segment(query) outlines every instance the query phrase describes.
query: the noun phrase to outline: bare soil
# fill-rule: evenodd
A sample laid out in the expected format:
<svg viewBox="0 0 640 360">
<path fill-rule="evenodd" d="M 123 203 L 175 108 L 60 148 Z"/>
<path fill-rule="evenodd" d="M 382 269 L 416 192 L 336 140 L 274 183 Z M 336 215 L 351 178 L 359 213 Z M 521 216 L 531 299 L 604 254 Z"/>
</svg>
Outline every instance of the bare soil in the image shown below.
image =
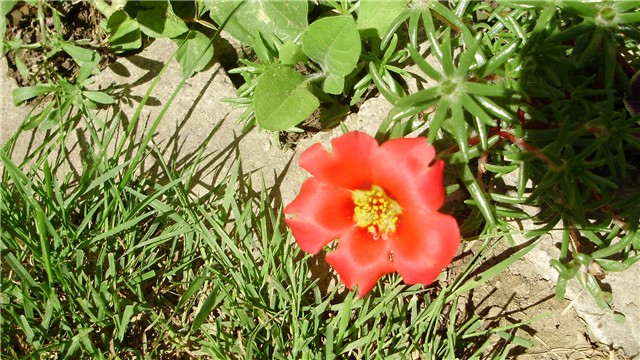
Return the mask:
<svg viewBox="0 0 640 360">
<path fill-rule="evenodd" d="M 491 321 L 490 327 L 499 327 L 518 323 L 540 317 L 541 319 L 521 327 L 517 335 L 533 341 L 533 347 L 527 349 L 523 347 L 516 347 L 510 353 L 516 359 L 552 359 L 556 360 L 593 359 L 626 359 L 622 352 L 609 350 L 606 345 L 598 343 L 591 338 L 586 325 L 578 316 L 568 300 L 561 302 L 555 298 L 555 284 L 537 276 L 529 270 L 534 264 L 521 259 L 519 264 L 515 264 L 486 284 L 473 292 L 470 301 L 466 306 L 468 311 L 473 311 Z M 529 273 L 522 273 L 522 269 L 528 267 Z"/>
<path fill-rule="evenodd" d="M 77 63 L 56 44 L 61 40 L 97 51 L 101 57 L 100 69 L 107 66 L 117 58 L 109 49 L 107 40 L 109 35 L 98 25 L 105 18 L 87 2 L 79 2 L 63 1 L 47 2 L 42 5 L 42 10 L 45 14 L 44 21 L 40 22 L 37 8 L 21 1 L 13 9 L 7 16 L 7 27 L 5 39 L 19 45 L 33 45 L 26 48 L 14 49 L 5 49 L 10 71 L 10 76 L 21 86 L 30 86 L 60 77 L 71 80 L 75 78 L 78 68 Z M 60 15 L 60 23 L 57 29 L 53 16 L 54 8 Z"/>
</svg>

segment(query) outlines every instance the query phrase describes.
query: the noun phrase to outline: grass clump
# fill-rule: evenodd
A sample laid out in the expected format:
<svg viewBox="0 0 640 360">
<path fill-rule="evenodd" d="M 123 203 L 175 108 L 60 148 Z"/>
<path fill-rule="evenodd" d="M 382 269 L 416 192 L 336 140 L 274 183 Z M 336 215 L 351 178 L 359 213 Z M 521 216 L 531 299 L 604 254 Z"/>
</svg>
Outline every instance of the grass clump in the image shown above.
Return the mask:
<svg viewBox="0 0 640 360">
<path fill-rule="evenodd" d="M 185 169 L 165 160 L 151 138 L 171 100 L 152 123 L 149 132 L 140 138 L 132 131 L 146 100 L 157 82 L 157 78 L 124 131 L 119 116 L 76 102 L 38 146 L 17 164 L 11 151 L 19 132 L 0 151 L 3 181 L 0 186 L 2 222 L 2 349 L 5 358 L 55 357 L 68 358 L 312 358 L 403 358 L 420 353 L 432 358 L 476 357 L 486 353 L 504 357 L 513 346 L 532 344 L 516 335 L 517 325 L 500 328 L 486 328 L 481 317 L 459 311 L 456 300 L 487 281 L 530 250 L 531 246 L 492 267 L 483 265 L 500 236 L 484 237 L 476 256 L 467 255 L 459 274 L 442 280 L 440 288 L 404 287 L 400 278 L 392 276 L 369 297 L 361 299 L 339 287 L 329 287 L 321 278 L 335 276 L 311 267 L 318 259 L 302 254 L 282 222 L 281 211 L 265 187 L 255 187 L 237 159 L 227 172 L 217 168 L 216 181 L 205 196 L 195 196 L 191 190 L 203 157 L 201 151 Z M 72 129 L 81 129 L 91 137 L 91 145 L 78 173 L 70 172 L 65 147 Z M 156 157 L 164 179 L 162 183 L 141 171 L 144 160 Z"/>
<path fill-rule="evenodd" d="M 117 183 L 123 172 L 115 167 L 89 181 L 57 183 L 51 172 L 32 179 L 2 156 L 10 180 L 2 184 L 3 240 L 3 270 L 2 343 L 5 356 L 18 358 L 27 356 L 156 358 L 209 356 L 215 358 L 266 358 L 405 357 L 415 351 L 437 358 L 485 350 L 490 333 L 514 340 L 513 328 L 484 330 L 478 315 L 469 319 L 457 313 L 456 298 L 497 273 L 521 254 L 484 272 L 472 282 L 466 281 L 481 259 L 469 262 L 464 273 L 437 293 L 419 287 L 405 288 L 396 277 L 375 295 L 362 300 L 338 290 L 323 291 L 316 277 L 309 276 L 308 257 L 303 258 L 287 232 L 282 233 L 280 214 L 271 208 L 265 192 L 254 193 L 240 171 L 233 172 L 211 197 L 194 200 L 186 192 L 185 176 L 171 178 L 166 185 L 155 185 L 137 177 L 127 185 Z M 45 197 L 49 188 L 55 196 Z"/>
</svg>

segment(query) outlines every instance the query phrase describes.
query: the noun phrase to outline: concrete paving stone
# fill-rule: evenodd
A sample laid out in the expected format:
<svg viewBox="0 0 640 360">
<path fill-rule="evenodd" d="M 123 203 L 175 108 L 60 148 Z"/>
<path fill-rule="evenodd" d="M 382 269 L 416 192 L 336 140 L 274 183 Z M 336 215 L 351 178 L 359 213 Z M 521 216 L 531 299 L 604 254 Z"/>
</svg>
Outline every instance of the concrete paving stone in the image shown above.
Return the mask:
<svg viewBox="0 0 640 360">
<path fill-rule="evenodd" d="M 286 165 L 294 151 L 283 151 L 272 145 L 271 135 L 260 131 L 243 132 L 243 125 L 236 122 L 242 111 L 221 100 L 235 97 L 235 88 L 219 64 L 214 64 L 211 68 L 187 80 L 154 132 L 153 143 L 166 160 L 180 167 L 189 166 L 199 151 L 204 148 L 203 160 L 200 167 L 198 183 L 193 190 L 197 196 L 209 190 L 220 175 L 220 169 L 230 169 L 232 162 L 242 158 L 242 166 L 245 172 L 263 171 L 267 185 L 271 186 L 275 180 L 273 174 L 279 174 Z M 120 59 L 96 76 L 92 91 L 116 86 L 116 93 L 123 97 L 121 104 L 122 118 L 118 126 L 117 138 L 122 137 L 139 103 L 156 76 L 177 47 L 172 41 L 159 39 L 155 41 L 141 53 Z M 141 112 L 140 120 L 133 133 L 138 144 L 147 133 L 152 123 L 160 113 L 181 80 L 179 65 L 172 60 Z M 13 107 L 10 95 L 16 83 L 7 77 L 6 60 L 2 59 L 0 64 L 3 75 L 2 118 L 0 142 L 4 145 L 19 127 L 22 120 L 28 112 L 27 107 Z M 58 176 L 70 171 L 79 173 L 84 157 L 93 151 L 92 144 L 83 124 L 79 123 L 76 129 L 67 135 L 66 144 L 69 159 Z M 35 131 L 21 134 L 12 155 L 13 162 L 20 163 L 31 149 L 45 138 L 47 132 Z M 147 157 L 141 172 L 147 175 L 164 177 L 156 160 L 152 157 Z M 102 111 L 101 116 L 112 117 L 113 112 Z"/>
</svg>

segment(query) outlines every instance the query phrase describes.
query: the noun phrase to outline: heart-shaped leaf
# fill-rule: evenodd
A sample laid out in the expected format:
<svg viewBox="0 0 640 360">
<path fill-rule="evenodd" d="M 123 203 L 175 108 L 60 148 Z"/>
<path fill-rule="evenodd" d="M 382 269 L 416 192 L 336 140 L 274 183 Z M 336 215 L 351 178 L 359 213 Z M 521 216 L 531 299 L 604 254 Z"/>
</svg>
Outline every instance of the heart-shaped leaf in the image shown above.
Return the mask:
<svg viewBox="0 0 640 360">
<path fill-rule="evenodd" d="M 169 2 L 166 2 L 161 5 L 145 10 L 138 11 L 136 17 L 140 25 L 142 32 L 151 37 L 160 38 L 166 37 L 171 38 L 177 37 L 189 30 L 185 22 L 174 13 Z"/>
<path fill-rule="evenodd" d="M 296 44 L 292 42 L 286 42 L 280 47 L 279 52 L 279 56 L 281 64 L 286 65 L 294 65 L 301 61 L 305 61 L 306 57 L 302 49 L 301 45 Z"/>
<path fill-rule="evenodd" d="M 305 53 L 309 58 L 318 63 L 327 74 L 326 82 L 323 86 L 324 90 L 335 94 L 343 91 L 339 84 L 344 82 L 342 78 L 349 74 L 355 69 L 361 53 L 361 42 L 357 27 L 355 22 L 351 16 L 338 16 L 320 19 L 311 24 L 305 32 L 302 38 L 303 49 Z"/>
<path fill-rule="evenodd" d="M 183 44 L 177 49 L 176 58 L 180 65 L 182 74 L 186 77 L 190 77 L 194 73 L 200 71 L 206 67 L 213 58 L 214 54 L 214 49 L 212 44 L 212 40 L 200 32 L 195 31 L 191 31 L 174 38 L 179 44 Z"/>
<path fill-rule="evenodd" d="M 223 24 L 229 18 L 224 28 L 227 32 L 240 41 L 253 47 L 257 46 L 261 36 L 272 46 L 276 42 L 283 42 L 293 40 L 307 27 L 307 12 L 308 7 L 307 0 L 284 1 L 262 0 L 203 0 L 203 6 L 210 11 L 211 17 L 219 24 Z"/>
<path fill-rule="evenodd" d="M 118 53 L 124 52 L 137 49 L 142 46 L 141 33 L 138 22 L 133 19 L 123 10 L 118 10 L 110 16 L 107 22 L 107 31 L 110 33 L 109 42 L 111 49 Z"/>
<path fill-rule="evenodd" d="M 344 89 L 345 82 L 343 76 L 335 75 L 330 73 L 325 79 L 322 85 L 323 91 L 329 94 L 335 94 L 337 95 L 342 93 Z"/>
<path fill-rule="evenodd" d="M 290 68 L 280 67 L 264 72 L 258 79 L 254 95 L 254 106 L 256 119 L 260 127 L 268 130 L 279 131 L 286 130 L 300 123 L 312 114 L 319 106 L 319 101 L 308 89 L 304 76 Z"/>
<path fill-rule="evenodd" d="M 361 34 L 365 37 L 382 37 L 387 31 L 395 19 L 403 12 L 407 5 L 407 0 L 360 0 L 357 24 Z"/>
</svg>

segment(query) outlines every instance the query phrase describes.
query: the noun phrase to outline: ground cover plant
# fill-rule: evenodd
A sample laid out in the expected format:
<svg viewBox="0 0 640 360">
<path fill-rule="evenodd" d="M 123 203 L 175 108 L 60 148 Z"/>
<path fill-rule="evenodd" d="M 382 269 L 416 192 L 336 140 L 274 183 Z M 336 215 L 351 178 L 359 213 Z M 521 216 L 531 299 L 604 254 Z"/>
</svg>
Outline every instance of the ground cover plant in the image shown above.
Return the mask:
<svg viewBox="0 0 640 360">
<path fill-rule="evenodd" d="M 539 236 L 557 227 L 563 231 L 559 257 L 550 264 L 558 271 L 557 298 L 562 300 L 567 281 L 578 281 L 604 309 L 610 305 L 611 295 L 600 282 L 608 272 L 623 271 L 640 259 L 638 168 L 640 160 L 640 116 L 638 112 L 640 53 L 640 2 L 636 1 L 495 1 L 359 1 L 96 2 L 94 6 L 104 15 L 103 49 L 64 31 L 66 10 L 51 2 L 1 2 L 3 16 L 22 8 L 32 13 L 40 35 L 31 43 L 3 26 L 3 48 L 27 86 L 13 91 L 15 105 L 36 101 L 20 132 L 46 131 L 45 139 L 20 160 L 11 156 L 19 132 L 0 150 L 2 235 L 2 357 L 121 358 L 345 358 L 505 358 L 533 345 L 517 323 L 500 327 L 457 304 L 535 247 Z M 301 132 L 315 111 L 316 130 L 334 127 L 365 98 L 379 94 L 395 106 L 374 134 L 379 142 L 422 135 L 454 176 L 445 193 L 465 200 L 447 204 L 443 211 L 456 217 L 465 249 L 431 286 L 406 285 L 396 273 L 372 282 L 367 295 L 327 286 L 310 266 L 318 259 L 301 251 L 285 222 L 292 222 L 270 190 L 243 171 L 242 158 L 231 162 L 205 197 L 196 197 L 191 191 L 195 174 L 203 164 L 200 152 L 187 167 L 164 161 L 152 136 L 173 102 L 167 102 L 144 136 L 136 138 L 133 131 L 163 71 L 157 77 L 126 126 L 122 126 L 116 90 L 92 88 L 93 78 L 104 64 L 106 47 L 119 54 L 139 49 L 148 38 L 168 37 L 179 45 L 174 55 L 183 73 L 170 100 L 194 73 L 205 69 L 214 57 L 213 41 L 221 28 L 252 51 L 233 72 L 245 79 L 232 102 L 247 109 L 241 119 L 246 131 Z M 77 173 L 67 173 L 64 145 L 75 128 L 89 133 L 91 150 Z M 511 250 L 511 257 L 496 257 L 495 246 L 513 245 L 514 220 L 533 217 L 538 227 L 525 230 L 530 242 Z M 156 158 L 167 180 L 161 184 L 140 170 L 146 158 Z M 24 64 L 24 51 L 41 51 L 44 65 L 37 70 Z M 62 55 L 74 64 L 69 76 L 54 66 Z M 523 203 L 540 209 L 532 216 L 521 209 Z M 514 185 L 503 181 L 516 173 Z"/>
</svg>

